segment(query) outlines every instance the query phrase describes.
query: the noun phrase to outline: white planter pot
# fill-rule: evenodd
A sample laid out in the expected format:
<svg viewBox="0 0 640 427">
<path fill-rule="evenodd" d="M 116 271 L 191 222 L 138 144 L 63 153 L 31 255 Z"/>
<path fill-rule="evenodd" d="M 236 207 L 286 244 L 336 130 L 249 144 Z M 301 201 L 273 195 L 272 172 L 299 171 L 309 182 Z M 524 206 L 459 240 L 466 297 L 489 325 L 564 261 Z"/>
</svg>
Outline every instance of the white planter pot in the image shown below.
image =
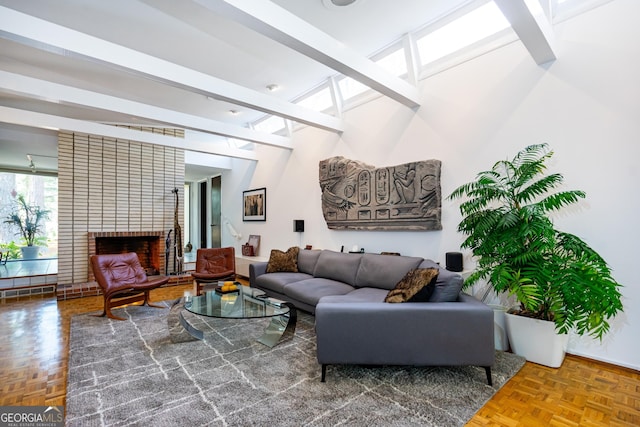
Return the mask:
<svg viewBox="0 0 640 427">
<path fill-rule="evenodd" d="M 20 248 L 22 253 L 22 259 L 26 260 L 37 259 L 38 257 L 40 247 L 38 246 L 26 246 Z"/>
<path fill-rule="evenodd" d="M 500 305 L 496 305 L 488 304 L 493 309 L 494 315 L 494 344 L 496 350 L 505 351 L 509 350 L 509 343 L 506 328 L 505 315 L 508 308 Z"/>
<path fill-rule="evenodd" d="M 530 318 L 507 313 L 505 315 L 507 332 L 510 345 L 513 352 L 518 355 L 525 357 L 528 361 L 555 368 L 560 367 L 564 359 L 568 340 L 568 334 L 561 335 L 556 333 L 555 326 L 553 322 Z"/>
</svg>

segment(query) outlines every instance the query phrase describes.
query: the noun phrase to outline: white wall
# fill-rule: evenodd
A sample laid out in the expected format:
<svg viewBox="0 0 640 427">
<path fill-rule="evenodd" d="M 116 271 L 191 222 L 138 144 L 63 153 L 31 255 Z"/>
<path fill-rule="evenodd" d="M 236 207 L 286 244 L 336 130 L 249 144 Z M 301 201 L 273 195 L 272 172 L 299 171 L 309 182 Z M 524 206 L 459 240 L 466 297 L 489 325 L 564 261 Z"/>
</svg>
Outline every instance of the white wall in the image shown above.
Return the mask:
<svg viewBox="0 0 640 427">
<path fill-rule="evenodd" d="M 564 174 L 568 188 L 585 190 L 588 199 L 577 209 L 566 211 L 555 220 L 559 228 L 582 237 L 610 263 L 616 278 L 623 286 L 625 312 L 613 320 L 611 333 L 601 343 L 588 338 L 571 338 L 569 352 L 633 368 L 640 369 L 640 286 L 631 266 L 639 236 L 636 220 L 640 207 L 637 185 L 640 129 L 640 27 L 637 23 L 640 7 L 638 0 L 616 0 L 556 26 L 558 60 L 543 67 L 536 65 L 518 41 L 422 81 L 422 108 L 414 111 L 382 97 L 344 113 L 347 129 L 342 136 L 309 128 L 295 132 L 293 152 L 269 148 L 259 148 L 260 162 L 235 161 L 233 169 L 223 176 L 223 213 L 243 235 L 243 243 L 249 234 L 262 235 L 261 256 L 268 256 L 270 248 L 285 249 L 293 245 L 310 244 L 317 248 L 338 250 L 358 245 L 371 252 L 392 251 L 434 259 L 444 264 L 444 252 L 458 250 L 462 238 L 455 230 L 460 219 L 457 204 L 443 199 L 442 232 L 377 232 L 328 230 L 322 216 L 317 162 L 337 154 L 378 167 L 434 158 L 442 160 L 442 192 L 445 197 L 457 186 L 472 179 L 479 171 L 489 169 L 496 160 L 510 157 L 528 144 L 548 142 L 555 152 L 552 169 Z M 243 190 L 267 187 L 267 222 L 243 223 L 241 219 L 241 195 Z M 293 219 L 305 219 L 305 231 L 302 236 L 293 232 Z M 226 233 L 222 244 L 236 244 Z"/>
</svg>

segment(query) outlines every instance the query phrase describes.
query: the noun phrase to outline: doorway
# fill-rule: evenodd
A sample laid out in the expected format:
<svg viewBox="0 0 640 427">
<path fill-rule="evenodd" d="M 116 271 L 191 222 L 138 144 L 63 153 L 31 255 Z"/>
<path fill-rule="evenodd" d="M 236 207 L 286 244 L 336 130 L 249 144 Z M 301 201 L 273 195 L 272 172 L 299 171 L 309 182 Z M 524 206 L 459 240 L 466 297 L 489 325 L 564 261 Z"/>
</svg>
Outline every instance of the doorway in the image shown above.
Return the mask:
<svg viewBox="0 0 640 427">
<path fill-rule="evenodd" d="M 198 226 L 199 233 L 199 248 L 207 248 L 207 208 L 207 181 L 203 181 L 199 183 L 198 199 L 199 207 L 198 223 L 199 227 Z"/>
<path fill-rule="evenodd" d="M 211 240 L 213 249 L 221 247 L 221 176 L 211 177 Z"/>
<path fill-rule="evenodd" d="M 198 220 L 199 240 L 200 248 L 206 248 L 208 247 L 217 248 L 221 247 L 221 176 L 216 176 L 201 182 L 200 181 L 198 189 Z"/>
</svg>

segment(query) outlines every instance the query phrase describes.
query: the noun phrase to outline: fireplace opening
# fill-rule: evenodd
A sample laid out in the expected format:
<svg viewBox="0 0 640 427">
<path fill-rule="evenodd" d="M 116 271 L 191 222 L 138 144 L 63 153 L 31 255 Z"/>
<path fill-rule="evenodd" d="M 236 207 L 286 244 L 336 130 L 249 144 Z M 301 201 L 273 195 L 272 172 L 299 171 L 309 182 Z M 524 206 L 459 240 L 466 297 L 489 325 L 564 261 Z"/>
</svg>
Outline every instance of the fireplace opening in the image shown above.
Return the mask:
<svg viewBox="0 0 640 427">
<path fill-rule="evenodd" d="M 97 232 L 89 233 L 89 255 L 98 254 L 115 254 L 131 252 L 135 252 L 138 256 L 141 265 L 148 275 L 151 276 L 160 274 L 164 268 L 164 258 L 161 254 L 161 237 L 164 232 Z M 95 280 L 93 273 L 89 268 L 89 281 Z"/>
</svg>

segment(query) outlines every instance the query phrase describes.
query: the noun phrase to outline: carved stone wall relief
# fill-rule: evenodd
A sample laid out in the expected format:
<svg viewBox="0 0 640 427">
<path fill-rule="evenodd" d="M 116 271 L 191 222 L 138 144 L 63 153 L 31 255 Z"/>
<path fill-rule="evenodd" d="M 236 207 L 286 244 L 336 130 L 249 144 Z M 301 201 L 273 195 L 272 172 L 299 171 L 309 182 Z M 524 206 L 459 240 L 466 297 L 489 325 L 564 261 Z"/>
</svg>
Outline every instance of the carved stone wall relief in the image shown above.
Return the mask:
<svg viewBox="0 0 640 427">
<path fill-rule="evenodd" d="M 322 207 L 325 220 L 329 229 L 382 230 L 441 230 L 441 197 L 440 180 L 441 162 L 437 160 L 418 161 L 395 166 L 379 168 L 357 161 L 338 156 L 320 161 L 319 168 L 319 181 L 322 194 Z"/>
</svg>

